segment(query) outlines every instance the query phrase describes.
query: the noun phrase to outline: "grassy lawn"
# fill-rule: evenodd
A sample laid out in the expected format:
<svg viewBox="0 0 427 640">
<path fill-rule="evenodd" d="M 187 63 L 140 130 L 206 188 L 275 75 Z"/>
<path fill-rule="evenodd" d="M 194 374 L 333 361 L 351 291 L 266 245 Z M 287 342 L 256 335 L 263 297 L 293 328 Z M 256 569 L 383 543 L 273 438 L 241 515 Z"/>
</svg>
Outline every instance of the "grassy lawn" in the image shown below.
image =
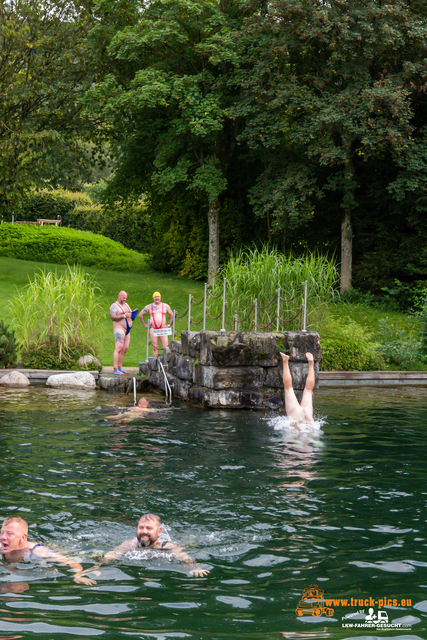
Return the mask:
<svg viewBox="0 0 427 640">
<path fill-rule="evenodd" d="M 105 311 L 100 319 L 97 334 L 99 356 L 104 365 L 112 365 L 112 358 L 114 343 L 112 328 L 112 323 L 109 316 L 109 308 L 112 303 L 117 300 L 117 294 L 122 288 L 128 292 L 128 302 L 132 309 L 137 308 L 141 310 L 144 306 L 152 301 L 152 293 L 157 290 L 162 294 L 162 299 L 166 302 L 182 316 L 188 305 L 188 297 L 190 293 L 199 301 L 203 295 L 203 284 L 168 275 L 151 272 L 135 274 L 127 272 L 113 271 L 100 271 L 95 268 L 84 267 L 85 271 L 94 277 L 101 290 L 100 294 L 102 306 Z M 55 272 L 62 273 L 67 267 L 59 265 L 39 263 L 0 257 L 0 292 L 5 305 L 13 296 L 18 288 L 26 285 L 28 281 L 38 269 L 46 267 Z M 130 347 L 124 363 L 128 366 L 135 366 L 146 357 L 146 330 L 137 318 L 132 330 Z M 187 316 L 177 322 L 177 334 L 187 327 Z M 3 316 L 7 324 L 6 311 Z M 197 311 L 197 316 L 197 320 L 201 311 Z"/>
<path fill-rule="evenodd" d="M 387 311 L 383 309 L 379 309 L 362 303 L 349 303 L 339 302 L 329 304 L 328 311 L 331 316 L 342 319 L 351 318 L 366 329 L 368 331 L 373 334 L 376 339 L 380 340 L 382 333 L 381 325 L 386 325 L 396 331 L 402 331 L 405 337 L 415 337 L 419 329 L 419 322 L 416 316 L 410 315 L 395 311 Z"/>
<path fill-rule="evenodd" d="M 104 365 L 111 365 L 114 344 L 111 321 L 109 315 L 109 307 L 116 300 L 119 290 L 123 289 L 127 291 L 129 304 L 132 309 L 137 308 L 141 310 L 144 306 L 152 301 L 152 294 L 156 289 L 161 292 L 163 300 L 176 310 L 178 315 L 182 315 L 188 307 L 188 297 L 190 292 L 198 302 L 203 296 L 203 284 L 169 275 L 150 272 L 136 274 L 117 271 L 103 271 L 89 267 L 84 267 L 85 271 L 93 276 L 99 287 L 102 307 L 104 311 L 99 321 L 97 332 L 98 353 Z M 416 341 L 420 326 L 416 317 L 406 314 L 374 308 L 362 303 L 339 303 L 329 303 L 328 310 L 329 315 L 339 318 L 351 318 L 360 324 L 380 342 L 383 335 L 382 324 L 390 328 L 397 334 Z M 66 266 L 39 263 L 0 257 L 0 292 L 5 304 L 11 299 L 18 288 L 23 287 L 38 269 L 45 267 L 53 271 L 64 272 Z M 130 348 L 125 360 L 126 366 L 135 366 L 146 357 L 146 331 L 137 318 L 131 334 Z M 187 316 L 177 321 L 176 334 L 187 328 Z M 202 315 L 202 306 L 193 308 L 193 315 L 198 321 Z M 427 367 L 416 362 L 420 370 Z M 7 324 L 7 316 L 5 311 L 3 317 Z M 152 355 L 151 347 L 148 355 Z"/>
</svg>

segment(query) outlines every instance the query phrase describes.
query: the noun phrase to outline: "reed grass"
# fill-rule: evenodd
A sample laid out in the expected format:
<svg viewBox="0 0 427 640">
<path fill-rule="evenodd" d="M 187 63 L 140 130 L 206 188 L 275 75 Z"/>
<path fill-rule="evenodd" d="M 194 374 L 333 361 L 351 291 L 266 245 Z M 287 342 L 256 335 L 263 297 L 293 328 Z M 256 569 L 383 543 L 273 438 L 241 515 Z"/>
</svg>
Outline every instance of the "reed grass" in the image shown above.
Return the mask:
<svg viewBox="0 0 427 640">
<path fill-rule="evenodd" d="M 307 321 L 306 329 L 316 330 L 321 324 L 325 316 L 331 292 L 338 282 L 338 272 L 335 261 L 314 253 L 309 253 L 301 257 L 295 257 L 290 253 L 285 255 L 265 247 L 260 250 L 252 249 L 237 252 L 222 269 L 221 276 L 211 288 L 211 294 L 217 296 L 222 292 L 223 278 L 227 278 L 226 295 L 226 329 L 234 329 L 234 315 L 237 314 L 238 329 L 248 331 L 254 328 L 254 310 L 250 311 L 256 298 L 258 305 L 258 331 L 276 331 L 276 322 L 278 288 L 281 297 L 289 302 L 280 302 L 280 315 L 279 330 L 298 330 L 302 328 L 303 316 L 302 310 L 304 298 L 303 286 L 306 280 L 308 289 Z M 216 316 L 221 312 L 222 298 L 216 300 L 209 299 L 209 311 L 211 316 Z M 260 309 L 268 305 L 268 309 Z"/>
<path fill-rule="evenodd" d="M 44 270 L 35 273 L 29 284 L 18 291 L 8 304 L 8 312 L 12 319 L 20 349 L 28 353 L 35 348 L 44 349 L 57 345 L 59 362 L 65 354 L 79 347 L 84 353 L 95 353 L 95 336 L 101 308 L 99 294 L 100 290 L 93 277 L 84 272 L 80 266 L 68 266 L 65 272 L 60 273 Z"/>
</svg>

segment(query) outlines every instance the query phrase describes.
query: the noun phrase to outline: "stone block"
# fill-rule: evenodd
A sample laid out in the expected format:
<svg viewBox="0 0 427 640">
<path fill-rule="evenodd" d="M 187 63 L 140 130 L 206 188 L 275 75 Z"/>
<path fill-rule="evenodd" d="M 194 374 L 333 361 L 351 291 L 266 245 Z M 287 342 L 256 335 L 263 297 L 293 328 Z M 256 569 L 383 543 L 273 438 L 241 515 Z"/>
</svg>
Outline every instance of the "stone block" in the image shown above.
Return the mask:
<svg viewBox="0 0 427 640">
<path fill-rule="evenodd" d="M 92 390 L 96 389 L 96 384 L 94 376 L 90 373 L 85 371 L 80 371 L 76 372 L 63 374 L 56 374 L 49 376 L 45 385 L 57 388 L 74 388 Z"/>
<path fill-rule="evenodd" d="M 145 361 L 143 361 L 139 362 L 139 374 L 142 375 L 149 375 L 149 364 L 147 360 Z"/>
<path fill-rule="evenodd" d="M 195 365 L 193 380 L 196 385 L 207 387 L 213 389 L 223 389 L 238 388 L 245 389 L 262 388 L 264 381 L 264 369 L 261 367 L 242 367 L 220 368 L 211 366 Z"/>
<path fill-rule="evenodd" d="M 163 355 L 164 359 L 164 363 L 166 366 L 169 362 L 170 357 L 172 352 L 171 351 L 168 345 L 164 348 Z"/>
<path fill-rule="evenodd" d="M 179 360 L 181 356 L 179 354 L 171 352 L 168 357 L 168 370 L 171 374 L 176 375 L 176 367 Z"/>
<path fill-rule="evenodd" d="M 322 354 L 320 346 L 320 337 L 318 333 L 314 332 L 284 332 L 283 336 L 286 342 L 287 347 L 287 351 L 291 361 L 299 361 L 306 362 L 305 353 L 310 351 L 313 355 L 316 362 L 322 358 Z"/>
<path fill-rule="evenodd" d="M 189 391 L 192 387 L 191 383 L 185 380 L 181 380 L 178 378 L 174 377 L 174 383 L 172 388 L 173 396 L 183 399 L 187 399 L 188 397 Z"/>
<path fill-rule="evenodd" d="M 7 387 L 14 388 L 25 388 L 30 385 L 30 381 L 24 373 L 14 370 L 7 373 L 0 378 L 0 385 Z"/>
<path fill-rule="evenodd" d="M 283 380 L 282 373 L 283 367 L 280 365 L 276 367 L 271 367 L 264 369 L 265 373 L 265 380 L 264 382 L 265 386 L 273 388 L 281 388 L 283 391 Z"/>
<path fill-rule="evenodd" d="M 83 356 L 78 359 L 77 363 L 82 366 L 86 366 L 89 369 L 94 369 L 92 370 L 98 369 L 98 371 L 102 371 L 102 365 L 100 361 L 96 357 L 91 354 L 90 354 Z"/>
<path fill-rule="evenodd" d="M 187 355 L 194 358 L 198 358 L 200 354 L 200 332 L 190 331 L 182 331 L 181 336 L 181 346 L 183 355 Z"/>
<path fill-rule="evenodd" d="M 176 376 L 181 379 L 192 381 L 193 379 L 193 369 L 194 359 L 187 356 L 180 356 L 177 362 L 175 370 L 176 372 Z"/>
<path fill-rule="evenodd" d="M 204 365 L 224 367 L 251 366 L 260 366 L 265 367 L 278 366 L 280 357 L 277 346 L 277 334 L 267 333 L 239 332 L 201 331 L 200 336 L 200 362 Z"/>
<path fill-rule="evenodd" d="M 192 386 L 189 390 L 188 395 L 188 399 L 196 404 L 207 407 L 218 408 L 243 408 L 241 401 L 241 395 L 240 391 L 232 390 L 215 390 L 200 386 Z"/>
<path fill-rule="evenodd" d="M 148 360 L 148 366 L 150 371 L 157 371 L 158 367 L 158 365 L 157 358 L 153 357 L 149 357 Z"/>
<path fill-rule="evenodd" d="M 168 345 L 171 351 L 171 352 L 175 353 L 179 355 L 182 355 L 182 348 L 181 341 L 177 340 L 173 340 Z"/>
<path fill-rule="evenodd" d="M 308 372 L 308 363 L 298 362 L 293 362 L 289 361 L 289 366 L 291 373 L 293 386 L 294 390 L 303 390 L 305 386 L 305 383 Z M 315 368 L 315 389 L 317 389 L 319 384 L 319 365 L 316 361 L 314 368 Z"/>
</svg>

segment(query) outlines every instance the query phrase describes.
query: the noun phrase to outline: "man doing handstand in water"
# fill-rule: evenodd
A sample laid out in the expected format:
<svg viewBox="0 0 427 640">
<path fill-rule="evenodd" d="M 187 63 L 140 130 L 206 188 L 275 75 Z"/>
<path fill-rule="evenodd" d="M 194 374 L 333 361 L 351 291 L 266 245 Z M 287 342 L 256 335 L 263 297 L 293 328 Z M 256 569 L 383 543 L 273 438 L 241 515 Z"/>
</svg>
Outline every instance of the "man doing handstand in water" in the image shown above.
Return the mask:
<svg viewBox="0 0 427 640">
<path fill-rule="evenodd" d="M 299 404 L 292 385 L 292 378 L 289 366 L 289 356 L 281 352 L 280 353 L 283 363 L 283 377 L 285 401 L 285 407 L 288 418 L 292 421 L 294 427 L 304 423 L 313 423 L 313 391 L 315 384 L 314 359 L 312 354 L 308 352 L 305 354 L 308 361 L 309 367 L 301 402 Z"/>
</svg>

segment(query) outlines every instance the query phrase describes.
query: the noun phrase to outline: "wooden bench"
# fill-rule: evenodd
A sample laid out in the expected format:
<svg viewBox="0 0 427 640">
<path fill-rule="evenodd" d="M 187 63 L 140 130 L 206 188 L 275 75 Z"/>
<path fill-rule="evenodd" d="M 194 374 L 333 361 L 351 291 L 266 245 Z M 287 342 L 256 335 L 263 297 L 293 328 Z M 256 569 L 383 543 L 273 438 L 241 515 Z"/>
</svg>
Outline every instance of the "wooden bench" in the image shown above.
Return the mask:
<svg viewBox="0 0 427 640">
<path fill-rule="evenodd" d="M 59 226 L 60 224 L 60 220 L 54 219 L 37 219 L 37 224 L 40 224 L 38 225 L 42 226 L 45 224 L 52 224 L 56 226 Z"/>
</svg>

